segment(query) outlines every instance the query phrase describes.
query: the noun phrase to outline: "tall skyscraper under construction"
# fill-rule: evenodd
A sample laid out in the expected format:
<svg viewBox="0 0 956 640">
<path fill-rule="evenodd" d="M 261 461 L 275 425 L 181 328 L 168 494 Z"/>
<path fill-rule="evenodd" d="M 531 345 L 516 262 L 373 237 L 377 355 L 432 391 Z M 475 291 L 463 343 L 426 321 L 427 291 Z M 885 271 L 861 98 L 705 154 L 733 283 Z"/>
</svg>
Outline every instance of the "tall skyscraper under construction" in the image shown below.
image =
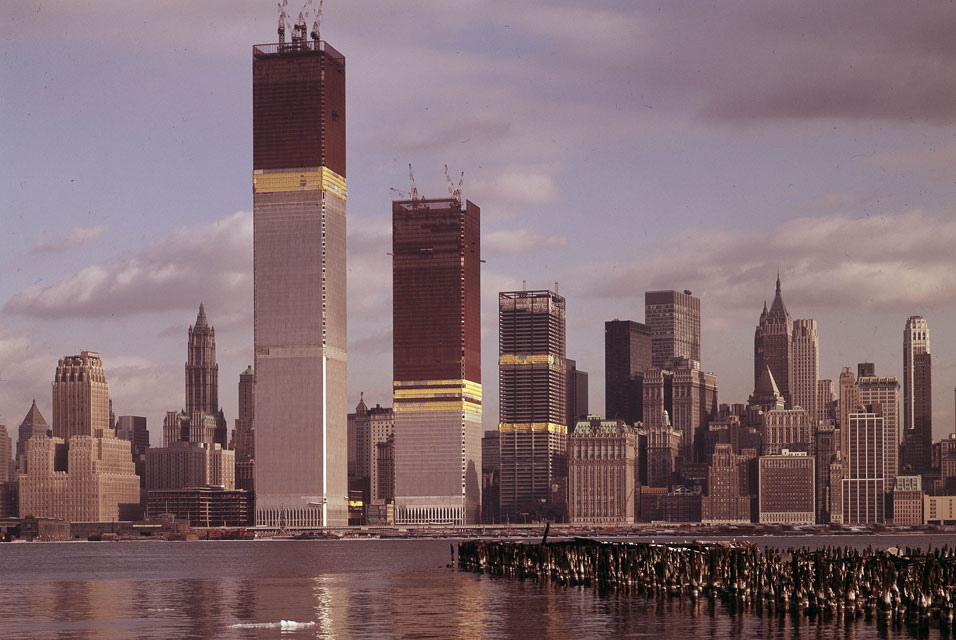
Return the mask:
<svg viewBox="0 0 956 640">
<path fill-rule="evenodd" d="M 551 290 L 499 292 L 499 395 L 500 495 L 501 517 L 517 523 L 524 519 L 566 519 L 567 448 L 565 352 L 565 299 Z"/>
<path fill-rule="evenodd" d="M 469 201 L 463 206 L 457 198 L 393 201 L 393 340 L 395 521 L 402 524 L 475 524 L 480 517 L 481 467 L 480 246 L 480 209 Z"/>
<path fill-rule="evenodd" d="M 255 401 L 256 523 L 260 527 L 296 529 L 347 525 L 346 376 L 346 243 L 345 58 L 315 34 L 308 40 L 304 22 L 295 26 L 291 43 L 282 42 L 285 28 L 280 28 L 280 43 L 253 46 L 253 124 Z"/>
</svg>

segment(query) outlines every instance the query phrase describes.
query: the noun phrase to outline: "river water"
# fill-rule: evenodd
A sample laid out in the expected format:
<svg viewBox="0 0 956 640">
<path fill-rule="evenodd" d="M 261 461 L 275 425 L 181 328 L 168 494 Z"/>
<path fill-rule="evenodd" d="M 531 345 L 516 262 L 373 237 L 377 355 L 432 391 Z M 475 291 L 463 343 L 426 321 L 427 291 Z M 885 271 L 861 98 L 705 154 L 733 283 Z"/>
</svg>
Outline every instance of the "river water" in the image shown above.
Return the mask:
<svg viewBox="0 0 956 640">
<path fill-rule="evenodd" d="M 328 541 L 130 542 L 0 544 L 0 638 L 154 639 L 179 638 L 477 638 L 499 639 L 668 638 L 778 638 L 782 639 L 943 637 L 936 628 L 921 633 L 861 620 L 847 624 L 787 617 L 729 613 L 721 604 L 647 600 L 628 594 L 600 594 L 588 587 L 567 588 L 458 571 L 447 567 L 451 560 L 449 540 L 342 540 Z M 848 538 L 756 538 L 762 546 L 815 546 L 829 544 L 861 546 L 940 546 L 956 542 L 955 536 L 873 536 Z"/>
</svg>

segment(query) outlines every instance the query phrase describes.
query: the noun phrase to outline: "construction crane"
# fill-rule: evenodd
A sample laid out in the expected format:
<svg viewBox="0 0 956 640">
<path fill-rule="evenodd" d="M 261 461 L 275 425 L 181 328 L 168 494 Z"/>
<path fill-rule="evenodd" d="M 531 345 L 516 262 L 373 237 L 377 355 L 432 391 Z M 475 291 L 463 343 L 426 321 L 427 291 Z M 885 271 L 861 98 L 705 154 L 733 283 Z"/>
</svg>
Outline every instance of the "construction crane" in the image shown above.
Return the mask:
<svg viewBox="0 0 956 640">
<path fill-rule="evenodd" d="M 394 187 L 390 187 L 390 191 L 396 194 L 400 198 L 404 200 L 409 200 L 409 194 Z"/>
<path fill-rule="evenodd" d="M 316 18 L 313 24 L 312 30 L 310 35 L 317 44 L 320 40 L 320 29 L 322 16 L 323 0 L 319 0 Z"/>
<path fill-rule="evenodd" d="M 415 181 L 411 162 L 409 164 L 410 195 L 410 200 L 417 202 L 422 199 L 419 194 Z"/>
<path fill-rule="evenodd" d="M 456 205 L 456 206 L 460 207 L 462 202 L 462 191 L 464 175 L 464 171 L 462 171 L 460 177 L 457 188 L 454 185 L 447 164 L 444 164 L 444 170 L 449 193 Z"/>
<path fill-rule="evenodd" d="M 285 40 L 285 35 L 287 16 L 285 8 L 288 4 L 288 0 L 282 0 L 282 2 L 278 3 L 279 14 L 278 27 L 277 31 L 279 39 L 279 44 L 284 44 Z"/>
</svg>

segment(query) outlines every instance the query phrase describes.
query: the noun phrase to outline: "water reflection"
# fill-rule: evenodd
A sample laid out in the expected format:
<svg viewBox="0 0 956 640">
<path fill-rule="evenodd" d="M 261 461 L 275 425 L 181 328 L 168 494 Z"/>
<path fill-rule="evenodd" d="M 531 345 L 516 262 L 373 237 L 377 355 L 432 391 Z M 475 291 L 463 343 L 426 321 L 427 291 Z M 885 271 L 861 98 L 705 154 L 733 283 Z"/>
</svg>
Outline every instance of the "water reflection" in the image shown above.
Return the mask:
<svg viewBox="0 0 956 640">
<path fill-rule="evenodd" d="M 326 542 L 305 542 L 31 545 L 0 545 L 0 637 L 101 639 L 108 638 L 428 638 L 547 639 L 644 637 L 771 638 L 784 639 L 907 640 L 919 634 L 870 620 L 851 622 L 729 612 L 721 603 L 677 599 L 648 601 L 629 593 L 599 593 L 588 587 L 561 588 L 550 584 L 477 575 L 448 569 L 448 542 L 436 541 Z M 939 630 L 929 629 L 923 634 L 939 638 Z M 282 620 L 298 623 L 283 628 Z"/>
</svg>

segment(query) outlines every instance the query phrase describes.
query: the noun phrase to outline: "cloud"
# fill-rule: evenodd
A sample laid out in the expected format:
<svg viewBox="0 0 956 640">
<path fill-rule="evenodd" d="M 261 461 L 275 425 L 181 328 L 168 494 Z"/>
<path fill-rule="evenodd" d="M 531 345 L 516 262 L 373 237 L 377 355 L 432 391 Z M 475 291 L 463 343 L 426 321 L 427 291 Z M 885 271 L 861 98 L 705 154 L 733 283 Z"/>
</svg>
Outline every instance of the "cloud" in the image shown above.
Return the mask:
<svg viewBox="0 0 956 640">
<path fill-rule="evenodd" d="M 178 309 L 193 309 L 202 299 L 227 311 L 237 311 L 252 303 L 252 214 L 247 212 L 238 212 L 212 223 L 178 228 L 169 235 L 111 262 L 91 265 L 54 284 L 31 286 L 14 295 L 3 308 L 7 312 L 36 317 L 59 318 L 97 318 Z"/>
<path fill-rule="evenodd" d="M 486 180 L 478 180 L 472 185 L 467 185 L 469 192 L 474 193 L 482 202 L 486 201 L 511 205 L 534 205 L 547 204 L 555 201 L 559 195 L 558 191 L 554 184 L 552 176 L 544 172 L 516 169 L 503 172 Z"/>
<path fill-rule="evenodd" d="M 483 234 L 482 243 L 483 253 L 502 254 L 522 254 L 540 250 L 566 246 L 567 238 L 562 235 L 546 235 L 527 229 L 516 229 L 514 230 L 500 230 Z"/>
<path fill-rule="evenodd" d="M 913 310 L 949 305 L 956 294 L 956 273 L 952 268 L 951 250 L 956 243 L 956 219 L 932 216 L 918 210 L 900 214 L 857 218 L 841 214 L 793 219 L 769 230 L 739 233 L 700 229 L 684 232 L 660 242 L 660 249 L 630 264 L 593 265 L 583 293 L 593 298 L 640 298 L 645 290 L 661 288 L 689 288 L 703 293 L 710 305 L 733 315 L 742 308 L 750 312 L 754 301 L 772 294 L 772 283 L 779 268 L 787 295 L 801 300 L 805 306 L 818 309 L 840 309 Z M 675 261 L 673 247 L 680 247 L 680 257 Z"/>
<path fill-rule="evenodd" d="M 63 251 L 80 246 L 86 243 L 96 239 L 108 230 L 109 226 L 105 224 L 87 227 L 76 227 L 63 237 L 47 239 L 46 238 L 38 240 L 29 251 L 30 254 L 34 254 Z"/>
<path fill-rule="evenodd" d="M 49 424 L 52 420 L 52 416 L 48 408 L 50 383 L 54 376 L 57 358 L 34 345 L 30 339 L 0 324 L 0 424 L 6 424 L 10 436 L 15 441 L 17 436 L 15 430 L 30 407 L 31 399 L 38 398 L 41 412 Z"/>
</svg>

